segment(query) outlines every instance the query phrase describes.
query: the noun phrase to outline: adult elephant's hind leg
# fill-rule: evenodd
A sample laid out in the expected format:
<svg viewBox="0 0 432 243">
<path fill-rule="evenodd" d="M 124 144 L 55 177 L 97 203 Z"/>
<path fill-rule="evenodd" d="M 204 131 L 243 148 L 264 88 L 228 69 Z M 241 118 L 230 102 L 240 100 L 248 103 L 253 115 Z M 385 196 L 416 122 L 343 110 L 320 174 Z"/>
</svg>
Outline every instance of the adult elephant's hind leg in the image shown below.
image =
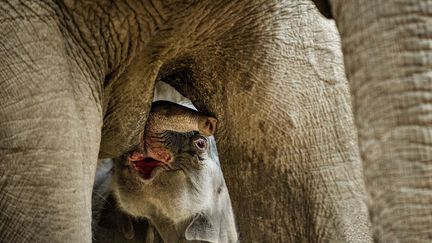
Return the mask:
<svg viewBox="0 0 432 243">
<path fill-rule="evenodd" d="M 0 12 L 6 19 L 0 21 L 0 90 L 0 242 L 91 242 L 91 236 L 91 190 L 100 141 L 101 113 L 94 97 L 98 97 L 87 72 L 67 61 L 67 53 L 63 37 L 54 21 L 45 15 L 42 20 L 37 17 L 39 13 L 33 13 L 32 17 L 20 18 L 8 18 L 8 14 L 14 14 L 11 9 L 6 13 Z"/>
<path fill-rule="evenodd" d="M 297 81 L 294 75 L 280 76 L 270 76 L 267 83 L 256 82 L 251 90 L 246 90 L 241 86 L 227 86 L 231 93 L 228 97 L 226 116 L 222 122 L 222 134 L 219 135 L 223 167 L 238 220 L 241 239 L 247 242 L 370 242 L 369 224 L 361 165 L 349 103 L 346 82 L 330 85 L 310 74 L 306 67 L 298 66 L 292 70 L 302 69 L 311 79 L 302 78 Z"/>
</svg>

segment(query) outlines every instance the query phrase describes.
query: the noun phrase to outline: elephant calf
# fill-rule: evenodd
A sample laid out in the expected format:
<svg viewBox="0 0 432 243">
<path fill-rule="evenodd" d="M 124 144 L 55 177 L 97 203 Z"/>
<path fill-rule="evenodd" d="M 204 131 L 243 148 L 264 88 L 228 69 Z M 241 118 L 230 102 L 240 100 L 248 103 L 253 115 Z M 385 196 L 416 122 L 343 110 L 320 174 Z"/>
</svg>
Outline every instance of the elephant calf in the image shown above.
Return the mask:
<svg viewBox="0 0 432 243">
<path fill-rule="evenodd" d="M 141 141 L 132 151 L 114 160 L 114 165 L 112 179 L 112 188 L 115 200 L 121 210 L 136 218 L 147 218 L 150 222 L 146 229 L 153 235 L 147 235 L 147 241 L 152 241 L 153 236 L 160 237 L 166 242 L 200 241 L 213 242 L 237 242 L 238 238 L 229 196 L 219 163 L 215 141 L 212 136 L 216 127 L 216 119 L 180 105 L 165 101 L 158 101 L 153 103 Z M 119 216 L 121 222 L 125 222 L 123 230 L 126 235 L 134 234 L 133 228 L 128 230 L 133 224 L 126 219 Z M 151 233 L 153 226 L 159 234 Z"/>
</svg>

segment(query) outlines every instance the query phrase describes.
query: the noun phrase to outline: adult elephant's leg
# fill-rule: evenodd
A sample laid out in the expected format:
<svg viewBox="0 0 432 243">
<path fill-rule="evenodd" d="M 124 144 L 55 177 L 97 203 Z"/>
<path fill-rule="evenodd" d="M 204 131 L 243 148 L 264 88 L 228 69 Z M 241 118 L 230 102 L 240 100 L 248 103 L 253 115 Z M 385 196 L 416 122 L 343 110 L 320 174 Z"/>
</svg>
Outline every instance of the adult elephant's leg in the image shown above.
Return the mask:
<svg viewBox="0 0 432 243">
<path fill-rule="evenodd" d="M 36 2 L 28 2 L 34 10 L 29 13 L 24 1 L 21 6 L 12 7 L 5 3 L 1 3 L 0 14 L 0 155 L 0 242 L 91 242 L 90 222 L 91 218 L 91 191 L 100 140 L 101 110 L 98 104 L 99 91 L 93 85 L 97 84 L 83 64 L 79 66 L 67 58 L 71 53 L 64 38 L 67 33 L 61 33 L 57 21 L 50 17 L 53 10 L 48 6 L 37 6 Z M 79 59 L 79 54 L 75 51 L 74 58 Z"/>
<path fill-rule="evenodd" d="M 351 111 L 347 84 L 344 75 L 336 28 L 331 22 L 327 22 L 313 10 L 313 6 L 306 2 L 301 5 L 293 4 L 256 7 L 248 15 L 248 22 L 242 21 L 230 32 L 225 32 L 217 49 L 206 48 L 207 53 L 195 56 L 191 72 L 186 68 L 180 78 L 167 80 L 184 93 L 189 95 L 199 107 L 215 112 L 220 122 L 219 132 L 217 136 L 223 170 L 226 177 L 239 227 L 241 242 L 370 242 L 369 227 L 361 165 Z M 186 82 L 191 79 L 190 87 Z"/>
<path fill-rule="evenodd" d="M 364 163 L 366 185 L 371 197 L 370 213 L 376 239 L 380 242 L 427 242 L 431 240 L 432 216 L 432 76 L 432 1 L 336 1 L 331 1 L 333 13 L 341 35 L 347 75 L 350 80 L 356 124 L 358 128 L 361 153 Z"/>
</svg>

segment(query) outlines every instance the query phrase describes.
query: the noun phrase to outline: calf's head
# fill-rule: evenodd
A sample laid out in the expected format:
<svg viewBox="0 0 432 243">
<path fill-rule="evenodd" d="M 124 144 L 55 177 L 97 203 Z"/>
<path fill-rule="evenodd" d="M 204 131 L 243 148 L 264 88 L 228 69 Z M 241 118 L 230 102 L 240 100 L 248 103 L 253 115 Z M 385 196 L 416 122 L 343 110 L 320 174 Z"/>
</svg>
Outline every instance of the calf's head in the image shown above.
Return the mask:
<svg viewBox="0 0 432 243">
<path fill-rule="evenodd" d="M 166 242 L 198 241 L 211 242 L 236 242 L 238 238 L 229 196 L 219 163 L 215 141 L 212 136 L 216 128 L 216 119 L 193 110 L 167 101 L 158 101 L 153 104 L 140 142 L 134 149 L 124 156 L 114 161 L 113 191 L 121 208 L 132 216 L 148 218 Z"/>
</svg>

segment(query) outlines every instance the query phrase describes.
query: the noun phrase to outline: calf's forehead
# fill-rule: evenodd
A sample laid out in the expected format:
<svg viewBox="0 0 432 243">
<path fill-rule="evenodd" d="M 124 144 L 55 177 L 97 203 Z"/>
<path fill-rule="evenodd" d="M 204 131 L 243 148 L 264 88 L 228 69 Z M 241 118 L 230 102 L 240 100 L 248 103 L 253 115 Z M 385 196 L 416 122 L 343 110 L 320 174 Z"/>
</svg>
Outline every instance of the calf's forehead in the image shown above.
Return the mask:
<svg viewBox="0 0 432 243">
<path fill-rule="evenodd" d="M 167 146 L 173 153 L 180 152 L 188 151 L 192 149 L 192 143 L 191 143 L 193 138 L 198 136 L 198 132 L 193 132 L 195 131 L 184 133 L 183 133 L 172 131 L 165 131 L 164 134 L 165 142 Z"/>
</svg>

